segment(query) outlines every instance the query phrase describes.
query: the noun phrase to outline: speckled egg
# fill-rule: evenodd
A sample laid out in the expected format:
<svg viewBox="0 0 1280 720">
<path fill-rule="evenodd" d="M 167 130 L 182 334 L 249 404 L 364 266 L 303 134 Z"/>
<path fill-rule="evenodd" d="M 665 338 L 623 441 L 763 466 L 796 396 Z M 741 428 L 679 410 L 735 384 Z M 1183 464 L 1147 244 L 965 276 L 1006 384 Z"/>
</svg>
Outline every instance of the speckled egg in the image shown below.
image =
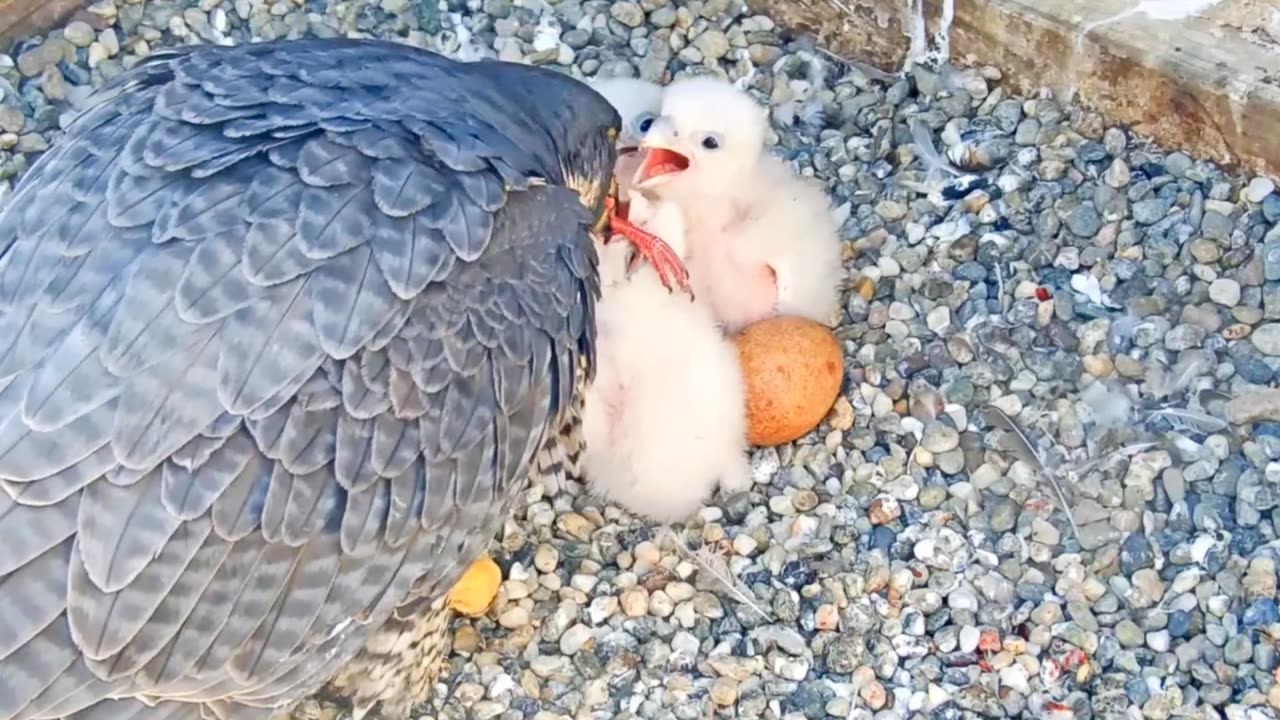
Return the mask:
<svg viewBox="0 0 1280 720">
<path fill-rule="evenodd" d="M 835 402 L 843 378 L 843 357 L 840 344 L 829 327 L 808 319 L 796 317 L 774 317 L 751 324 L 733 339 L 738 351 L 745 389 L 748 439 L 752 445 L 769 446 L 790 442 L 804 435 L 819 424 Z"/>
</svg>

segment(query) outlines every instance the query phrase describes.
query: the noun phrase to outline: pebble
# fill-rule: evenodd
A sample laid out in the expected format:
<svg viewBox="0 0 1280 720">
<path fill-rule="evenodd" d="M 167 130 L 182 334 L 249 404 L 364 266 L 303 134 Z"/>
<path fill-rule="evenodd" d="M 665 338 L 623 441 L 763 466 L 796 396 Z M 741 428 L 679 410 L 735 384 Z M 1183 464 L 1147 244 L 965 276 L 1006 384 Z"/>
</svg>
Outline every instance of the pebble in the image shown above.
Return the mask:
<svg viewBox="0 0 1280 720">
<path fill-rule="evenodd" d="M 958 432 L 953 428 L 941 422 L 934 422 L 926 426 L 921 442 L 922 446 L 928 451 L 935 454 L 947 452 L 958 447 L 960 440 Z"/>
<path fill-rule="evenodd" d="M 1242 290 L 1238 282 L 1229 278 L 1217 278 L 1209 286 L 1208 293 L 1211 300 L 1226 307 L 1234 307 L 1240 302 L 1242 295 Z"/>
<path fill-rule="evenodd" d="M 1243 191 L 1244 199 L 1248 202 L 1255 204 L 1261 203 L 1275 191 L 1276 187 L 1273 181 L 1264 177 L 1255 177 L 1249 183 Z"/>
<path fill-rule="evenodd" d="M 1255 348 L 1265 355 L 1274 356 L 1280 356 L 1280 322 L 1264 324 L 1256 328 L 1250 336 L 1250 340 Z"/>
</svg>

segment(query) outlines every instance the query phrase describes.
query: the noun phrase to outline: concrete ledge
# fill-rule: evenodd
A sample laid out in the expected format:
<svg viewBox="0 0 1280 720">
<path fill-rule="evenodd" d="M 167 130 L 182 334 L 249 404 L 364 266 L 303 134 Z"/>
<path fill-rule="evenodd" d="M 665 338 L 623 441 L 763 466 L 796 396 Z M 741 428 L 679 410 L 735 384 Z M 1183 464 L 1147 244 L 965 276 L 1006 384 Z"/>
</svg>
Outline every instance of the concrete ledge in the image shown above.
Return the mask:
<svg viewBox="0 0 1280 720">
<path fill-rule="evenodd" d="M 954 0 L 955 17 L 949 32 L 952 61 L 961 64 L 989 64 L 1001 69 L 1010 88 L 1029 94 L 1048 86 L 1059 97 L 1069 92 L 1112 122 L 1128 125 L 1168 147 L 1258 173 L 1280 176 L 1280 43 L 1280 0 L 1222 0 L 1199 18 L 1162 21 L 1135 14 L 1081 35 L 1086 24 L 1120 13 L 1134 6 L 1138 0 Z M 910 43 L 904 28 L 911 0 L 746 0 L 752 11 L 769 14 L 784 28 L 812 33 L 827 50 L 892 71 L 901 67 Z M 61 25 L 83 5 L 83 0 L 0 0 L 0 49 L 8 49 L 17 39 Z M 944 0 L 923 0 L 929 37 L 936 32 Z"/>
<path fill-rule="evenodd" d="M 0 0 L 0 51 L 8 51 L 14 43 L 30 35 L 43 33 L 62 24 L 86 3 L 81 0 Z"/>
<path fill-rule="evenodd" d="M 951 61 L 961 65 L 987 64 L 1000 68 L 1009 87 L 1027 94 L 1047 86 L 1060 98 L 1066 90 L 1112 122 L 1126 125 L 1168 147 L 1261 174 L 1280 175 L 1280 47 L 1269 33 L 1280 31 L 1280 0 L 1227 0 L 1204 12 L 1205 17 L 1163 21 L 1134 14 L 1080 36 L 1088 23 L 1121 13 L 1137 4 L 1137 0 L 955 0 L 950 36 Z M 768 14 L 783 27 L 814 33 L 825 48 L 839 55 L 864 60 L 890 72 L 901 67 L 910 43 L 903 29 L 909 0 L 746 0 L 753 11 Z M 942 0 L 924 0 L 926 23 L 931 40 L 941 16 Z"/>
</svg>

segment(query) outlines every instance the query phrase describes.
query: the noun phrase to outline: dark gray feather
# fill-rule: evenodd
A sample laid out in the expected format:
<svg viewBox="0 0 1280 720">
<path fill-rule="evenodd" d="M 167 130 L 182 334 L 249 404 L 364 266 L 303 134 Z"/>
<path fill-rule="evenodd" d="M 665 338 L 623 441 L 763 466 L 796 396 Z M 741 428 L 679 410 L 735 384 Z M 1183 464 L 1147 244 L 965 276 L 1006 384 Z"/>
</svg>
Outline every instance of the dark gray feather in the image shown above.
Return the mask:
<svg viewBox="0 0 1280 720">
<path fill-rule="evenodd" d="M 327 262 L 312 275 L 312 309 L 316 332 L 323 350 L 331 357 L 345 359 L 367 344 L 399 308 L 399 303 L 373 261 L 372 253 L 368 245 L 363 245 Z"/>
<path fill-rule="evenodd" d="M 353 418 L 361 420 L 369 420 L 386 411 L 390 406 L 391 400 L 385 392 L 377 392 L 366 380 L 358 362 L 353 359 L 343 363 L 341 395 L 344 410 Z"/>
<path fill-rule="evenodd" d="M 418 213 L 429 205 L 438 197 L 448 192 L 448 185 L 443 174 L 433 166 L 404 158 L 380 160 L 373 164 L 371 185 L 377 207 L 385 214 L 397 218 L 402 218 Z"/>
<path fill-rule="evenodd" d="M 220 536 L 230 540 L 239 540 L 260 527 L 261 518 L 275 465 L 256 453 L 252 453 L 246 466 L 214 502 L 212 514 L 215 530 Z"/>
<path fill-rule="evenodd" d="M 0 671 L 6 679 L 0 685 L 0 717 L 11 717 L 30 701 L 38 696 L 78 659 L 79 652 L 69 630 L 65 615 L 59 615 L 36 635 L 15 652 L 0 660 Z"/>
<path fill-rule="evenodd" d="M 260 671 L 275 668 L 301 641 L 320 609 L 338 572 L 340 549 L 337 536 L 319 536 L 306 545 L 287 582 L 263 620 L 247 640 L 231 658 L 230 669 L 232 676 L 241 681 L 256 677 Z"/>
<path fill-rule="evenodd" d="M 31 562 L 75 533 L 81 496 L 72 495 L 52 505 L 40 506 L 25 505 L 16 501 L 6 492 L 0 492 L 0 571 L 0 576 L 12 573 Z"/>
<path fill-rule="evenodd" d="M 233 315 L 228 335 L 222 341 L 218 367 L 218 396 L 223 406 L 229 411 L 242 414 L 251 410 L 296 380 L 295 391 L 310 375 L 309 371 L 299 378 L 300 372 L 319 365 L 323 353 L 311 326 L 310 295 L 306 278 L 299 278 L 274 289 L 268 298 L 241 309 Z"/>
<path fill-rule="evenodd" d="M 346 505 L 342 516 L 341 537 L 342 550 L 346 553 L 366 554 L 371 551 L 383 540 L 385 523 L 391 498 L 389 480 L 380 480 L 371 487 L 362 492 L 346 493 Z"/>
<path fill-rule="evenodd" d="M 124 586 L 117 590 L 105 590 L 89 577 L 87 564 L 83 562 L 89 537 L 78 537 L 67 584 L 68 610 L 72 633 L 87 658 L 91 659 L 91 666 L 108 680 L 119 676 L 107 672 L 113 664 L 109 658 L 121 650 L 137 633 L 165 599 L 209 535 L 212 526 L 206 518 L 198 521 L 180 524 L 154 556 L 148 558 L 144 568 Z"/>
<path fill-rule="evenodd" d="M 187 619 L 232 550 L 233 545 L 206 532 L 204 542 L 186 564 L 174 585 L 122 650 L 107 661 L 108 677 L 120 677 L 133 674 L 154 658 L 168 642 L 172 640 Z M 207 519 L 202 527 L 209 527 Z"/>
<path fill-rule="evenodd" d="M 181 523 L 165 509 L 161 496 L 162 472 L 156 468 L 128 487 L 106 482 L 93 483 L 84 492 L 77 521 L 77 534 L 80 556 L 89 579 L 105 592 L 116 592 L 131 583 L 153 558 L 157 556 Z"/>
<path fill-rule="evenodd" d="M 206 513 L 223 494 L 246 470 L 255 460 L 255 446 L 244 432 L 237 432 L 211 454 L 208 460 L 195 468 L 184 468 L 171 461 L 165 463 L 162 472 L 162 491 L 161 498 L 167 510 L 180 520 L 192 520 Z"/>
<path fill-rule="evenodd" d="M 224 412 L 218 396 L 218 363 L 220 350 L 226 347 L 218 324 L 203 327 L 203 336 L 182 352 L 171 355 L 145 372 L 137 374 L 121 394 L 113 428 L 112 443 L 122 464 L 139 469 L 154 467 L 179 449 Z"/>
<path fill-rule="evenodd" d="M 366 217 L 376 211 L 371 190 L 366 185 L 343 185 L 332 188 L 305 187 L 301 193 L 296 227 L 299 246 L 307 257 L 318 259 L 332 258 L 365 242 Z"/>
<path fill-rule="evenodd" d="M 0 658 L 7 657 L 28 642 L 63 612 L 66 606 L 66 580 L 70 564 L 73 540 L 68 538 L 7 575 L 0 576 L 0 594 L 7 599 L 4 611 L 5 622 L 0 625 Z"/>
<path fill-rule="evenodd" d="M 187 323 L 202 324 L 224 318 L 258 298 L 259 290 L 251 285 L 242 268 L 244 240 L 243 227 L 237 227 L 234 231 L 207 238 L 194 250 L 184 269 L 175 291 L 175 308 L 179 317 Z"/>
</svg>

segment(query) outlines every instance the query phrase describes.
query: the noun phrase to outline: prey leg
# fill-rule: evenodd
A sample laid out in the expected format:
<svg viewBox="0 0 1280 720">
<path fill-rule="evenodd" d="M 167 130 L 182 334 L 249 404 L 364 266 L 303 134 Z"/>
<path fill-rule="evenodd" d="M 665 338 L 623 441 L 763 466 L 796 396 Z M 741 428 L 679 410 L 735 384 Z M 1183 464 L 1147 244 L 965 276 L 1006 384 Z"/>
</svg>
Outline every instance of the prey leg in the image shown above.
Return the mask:
<svg viewBox="0 0 1280 720">
<path fill-rule="evenodd" d="M 471 617 L 478 617 L 484 614 L 492 604 L 496 597 L 501 583 L 501 572 L 498 566 L 488 555 L 484 555 L 474 562 L 449 592 L 447 602 L 448 607 L 461 614 Z"/>
<path fill-rule="evenodd" d="M 690 292 L 689 274 L 681 259 L 663 240 L 631 223 L 625 216 L 625 210 L 620 210 L 612 199 L 608 199 L 606 207 L 609 214 L 611 232 L 623 236 L 634 246 L 638 253 L 652 264 L 664 286 L 671 290 L 677 284 L 684 292 Z"/>
</svg>

